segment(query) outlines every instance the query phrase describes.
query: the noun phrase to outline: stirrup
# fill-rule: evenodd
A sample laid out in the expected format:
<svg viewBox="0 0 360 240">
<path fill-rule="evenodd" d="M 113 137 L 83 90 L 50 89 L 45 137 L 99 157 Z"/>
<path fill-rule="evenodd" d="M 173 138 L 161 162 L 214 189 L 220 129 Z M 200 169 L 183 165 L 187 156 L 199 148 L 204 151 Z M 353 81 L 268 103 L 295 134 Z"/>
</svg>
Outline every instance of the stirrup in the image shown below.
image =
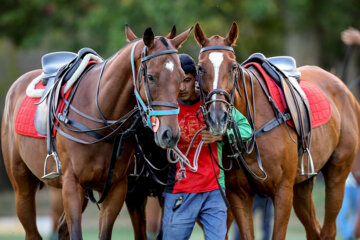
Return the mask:
<svg viewBox="0 0 360 240">
<path fill-rule="evenodd" d="M 302 155 L 301 160 L 301 171 L 300 176 L 305 176 L 303 175 L 310 176 L 314 176 L 318 174 L 318 173 L 315 172 L 314 167 L 313 161 L 309 150 L 307 147 Z M 305 173 L 304 168 L 304 153 L 307 152 L 308 157 L 308 161 L 307 165 L 309 170 L 309 164 L 310 166 L 310 170 L 312 171 Z"/>
<path fill-rule="evenodd" d="M 60 176 L 62 174 L 61 165 L 58 156 L 56 152 L 51 152 L 53 153 L 47 154 L 45 161 L 44 168 L 44 177 L 43 175 L 42 179 L 49 180 L 53 179 Z M 51 156 L 54 160 L 56 164 L 56 170 L 55 172 L 51 172 L 47 174 L 46 172 L 47 168 L 47 161 Z"/>
</svg>

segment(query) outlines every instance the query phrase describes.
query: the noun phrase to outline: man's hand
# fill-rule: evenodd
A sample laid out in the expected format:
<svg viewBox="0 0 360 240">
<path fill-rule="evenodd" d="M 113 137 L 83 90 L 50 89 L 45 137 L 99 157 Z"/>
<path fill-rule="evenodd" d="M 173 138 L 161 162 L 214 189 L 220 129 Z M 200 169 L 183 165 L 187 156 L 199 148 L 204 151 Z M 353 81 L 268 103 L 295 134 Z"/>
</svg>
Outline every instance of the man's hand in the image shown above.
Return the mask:
<svg viewBox="0 0 360 240">
<path fill-rule="evenodd" d="M 205 130 L 204 130 L 201 132 L 202 136 L 202 142 L 203 140 L 205 144 L 210 144 L 216 141 L 222 141 L 222 136 L 215 136 L 211 134 L 210 133 L 209 131 Z"/>
</svg>

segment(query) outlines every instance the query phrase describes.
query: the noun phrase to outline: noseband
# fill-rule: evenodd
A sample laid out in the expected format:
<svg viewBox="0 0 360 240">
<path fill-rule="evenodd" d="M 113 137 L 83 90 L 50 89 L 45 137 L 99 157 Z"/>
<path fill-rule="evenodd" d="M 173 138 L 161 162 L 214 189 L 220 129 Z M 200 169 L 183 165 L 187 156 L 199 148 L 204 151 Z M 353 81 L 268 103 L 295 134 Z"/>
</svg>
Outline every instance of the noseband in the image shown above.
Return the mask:
<svg viewBox="0 0 360 240">
<path fill-rule="evenodd" d="M 197 79 L 198 83 L 199 83 L 201 107 L 200 108 L 204 119 L 204 123 L 209 126 L 207 117 L 209 113 L 208 111 L 208 107 L 210 103 L 216 102 L 220 102 L 225 104 L 227 108 L 228 118 L 227 116 L 227 121 L 226 126 L 232 119 L 232 111 L 234 106 L 233 103 L 234 103 L 235 89 L 238 89 L 239 95 L 241 91 L 239 91 L 237 82 L 238 78 L 238 71 L 235 71 L 235 74 L 233 86 L 231 94 L 230 94 L 226 91 L 222 89 L 213 89 L 206 97 L 205 93 L 202 88 L 200 82 L 201 78 L 200 75 L 202 74 L 198 74 Z M 234 52 L 233 48 L 229 46 L 216 45 L 214 46 L 208 46 L 201 49 L 199 54 L 200 54 L 206 51 L 213 50 L 222 50 L 229 51 L 233 53 L 235 53 Z M 214 94 L 220 94 L 224 96 L 226 100 L 220 99 L 211 99 Z"/>
<path fill-rule="evenodd" d="M 151 117 L 153 116 L 174 115 L 178 114 L 180 110 L 179 105 L 176 103 L 164 101 L 152 101 L 148 82 L 146 61 L 159 56 L 167 54 L 177 53 L 178 51 L 175 49 L 169 49 L 162 51 L 146 56 L 146 47 L 145 45 L 142 52 L 141 61 L 141 65 L 138 73 L 139 73 L 138 79 L 140 80 L 140 73 L 143 73 L 146 102 L 146 103 L 141 99 L 139 91 L 140 83 L 137 87 L 135 73 L 134 55 L 134 51 L 136 46 L 139 41 L 137 41 L 133 46 L 131 52 L 131 62 L 133 78 L 134 91 L 137 103 L 144 125 L 152 129 Z M 163 106 L 173 108 L 175 109 L 170 110 L 154 110 L 152 106 Z M 166 47 L 167 43 L 165 44 L 166 40 L 160 37 L 160 39 Z"/>
</svg>

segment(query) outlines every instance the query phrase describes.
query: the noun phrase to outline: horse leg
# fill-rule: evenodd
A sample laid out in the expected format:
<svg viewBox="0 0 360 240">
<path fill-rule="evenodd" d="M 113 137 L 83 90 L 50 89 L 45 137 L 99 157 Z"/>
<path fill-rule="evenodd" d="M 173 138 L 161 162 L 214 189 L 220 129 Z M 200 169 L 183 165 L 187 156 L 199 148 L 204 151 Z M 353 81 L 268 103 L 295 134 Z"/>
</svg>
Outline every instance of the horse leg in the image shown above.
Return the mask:
<svg viewBox="0 0 360 240">
<path fill-rule="evenodd" d="M 85 190 L 81 186 L 74 175 L 72 174 L 70 169 L 68 169 L 63 177 L 63 186 L 62 191 L 63 203 L 65 214 L 66 221 L 69 233 L 70 233 L 70 239 L 82 239 L 81 221 L 82 207 L 85 201 Z"/>
<path fill-rule="evenodd" d="M 310 178 L 303 182 L 294 185 L 294 199 L 293 206 L 296 214 L 299 219 L 302 223 L 305 228 L 306 232 L 307 239 L 320 239 L 320 235 L 321 227 L 316 217 L 315 205 L 313 200 L 312 193 L 314 182 L 314 178 Z"/>
<path fill-rule="evenodd" d="M 70 238 L 68 229 L 65 216 L 65 212 L 63 212 L 59 218 L 58 221 L 58 225 L 57 229 L 58 233 L 58 238 L 56 238 L 54 239 L 61 240 L 66 240 Z M 88 203 L 88 199 L 85 198 L 83 203 L 82 212 L 84 212 L 86 208 Z"/>
<path fill-rule="evenodd" d="M 117 183 L 112 186 L 107 196 L 104 201 L 101 205 L 100 214 L 100 227 L 99 238 L 100 240 L 111 239 L 112 231 L 114 223 L 122 207 L 126 197 L 127 189 L 127 177 L 125 177 Z"/>
<path fill-rule="evenodd" d="M 233 222 L 234 218 L 234 216 L 230 207 L 229 207 L 227 211 L 227 232 L 225 238 L 225 240 L 226 240 L 230 237 L 228 236 L 229 230 Z"/>
<path fill-rule="evenodd" d="M 126 204 L 131 220 L 133 228 L 134 234 L 134 239 L 140 240 L 142 239 L 146 240 L 147 239 L 146 234 L 146 222 L 145 209 L 147 197 L 143 194 L 135 190 L 131 193 L 127 193 L 126 200 Z"/>
<path fill-rule="evenodd" d="M 246 193 L 246 191 L 242 191 L 242 195 L 234 191 L 231 187 L 227 187 L 226 194 L 230 204 L 232 213 L 235 218 L 237 225 L 238 223 L 241 239 L 254 239 L 254 231 L 253 220 L 252 209 L 254 198 L 253 196 Z"/>
<path fill-rule="evenodd" d="M 330 160 L 325 166 L 322 171 L 324 175 L 325 185 L 325 215 L 324 220 L 323 227 L 321 231 L 321 239 L 335 239 L 336 235 L 336 219 L 342 205 L 344 195 L 345 187 L 345 182 L 348 175 L 350 171 L 351 165 L 343 163 L 345 161 L 339 161 L 340 158 L 336 158 L 336 160 L 334 155 Z"/>
<path fill-rule="evenodd" d="M 287 228 L 291 213 L 291 211 L 293 203 L 293 185 L 292 185 L 288 183 L 283 183 L 277 188 L 276 193 L 273 200 L 274 206 L 274 223 L 273 234 L 272 239 L 285 239 L 286 235 Z"/>
<path fill-rule="evenodd" d="M 64 209 L 63 210 L 62 196 L 61 189 L 50 187 L 51 197 L 51 210 L 53 225 L 52 230 L 51 239 L 58 239 L 58 235 L 57 231 L 59 223 L 60 223 L 60 219 L 63 213 Z"/>
<path fill-rule="evenodd" d="M 42 239 L 38 231 L 36 224 L 36 204 L 35 200 L 36 192 L 40 182 L 31 172 L 23 161 L 13 147 L 9 146 L 6 148 L 3 147 L 3 154 L 6 170 L 15 192 L 15 199 L 16 209 L 17 215 L 25 231 L 26 239 Z"/>
</svg>

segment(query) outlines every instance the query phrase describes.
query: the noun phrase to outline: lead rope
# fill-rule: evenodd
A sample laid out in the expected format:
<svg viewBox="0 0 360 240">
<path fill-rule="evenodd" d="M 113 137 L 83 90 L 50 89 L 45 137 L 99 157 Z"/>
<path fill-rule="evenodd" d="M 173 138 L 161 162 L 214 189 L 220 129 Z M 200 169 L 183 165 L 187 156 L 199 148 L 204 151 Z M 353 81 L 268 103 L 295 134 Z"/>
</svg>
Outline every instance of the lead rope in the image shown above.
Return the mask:
<svg viewBox="0 0 360 240">
<path fill-rule="evenodd" d="M 196 149 L 193 161 L 193 165 L 191 165 L 191 163 L 187 156 L 190 150 L 191 149 L 196 138 L 202 130 L 206 129 L 206 127 L 204 126 L 196 132 L 185 154 L 182 153 L 180 149 L 176 146 L 177 147 L 167 149 L 167 158 L 170 163 L 175 163 L 179 162 L 180 168 L 177 174 L 178 180 L 180 180 L 186 178 L 186 170 L 185 165 L 189 167 L 191 171 L 196 172 L 197 172 L 198 166 L 198 159 L 204 142 L 201 140 L 199 144 Z M 175 160 L 171 160 L 173 155 Z"/>
</svg>

